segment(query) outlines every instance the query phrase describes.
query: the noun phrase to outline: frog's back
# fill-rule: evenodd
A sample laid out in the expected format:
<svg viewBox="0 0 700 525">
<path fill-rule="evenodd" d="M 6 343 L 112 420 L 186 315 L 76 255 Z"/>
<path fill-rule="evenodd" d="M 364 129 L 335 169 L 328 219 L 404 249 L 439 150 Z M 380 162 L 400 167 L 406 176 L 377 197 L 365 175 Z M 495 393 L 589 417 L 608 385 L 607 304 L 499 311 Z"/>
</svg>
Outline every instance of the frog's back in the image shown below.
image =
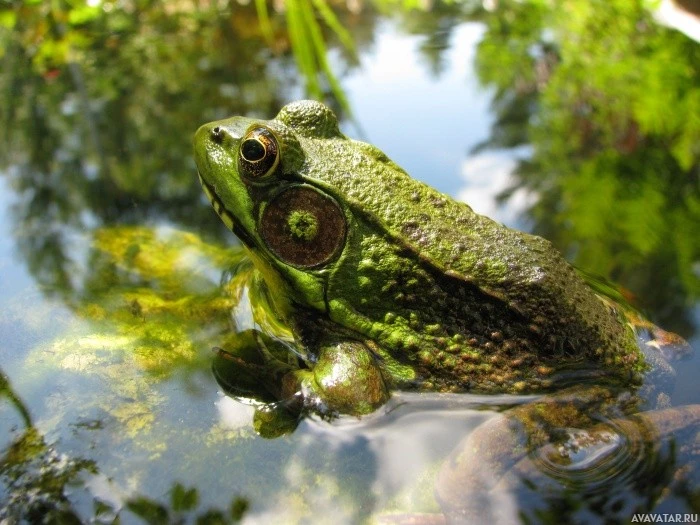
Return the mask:
<svg viewBox="0 0 700 525">
<path fill-rule="evenodd" d="M 353 141 L 354 148 L 334 147 L 331 140 L 321 147 L 331 147 L 330 154 L 336 165 L 347 166 L 346 170 L 320 170 L 328 183 L 343 195 L 343 201 L 357 214 L 362 214 L 378 224 L 395 242 L 404 244 L 426 265 L 467 286 L 475 286 L 530 321 L 530 329 L 550 342 L 550 347 L 591 356 L 604 354 L 616 364 L 627 363 L 636 366 L 639 354 L 629 329 L 620 322 L 617 314 L 602 303 L 578 274 L 545 239 L 513 230 L 474 212 L 467 204 L 457 201 L 414 179 L 373 146 Z"/>
<path fill-rule="evenodd" d="M 447 288 L 461 287 L 468 297 L 476 289 L 508 311 L 509 319 L 521 319 L 540 346 L 538 351 L 547 354 L 563 353 L 604 360 L 613 367 L 638 371 L 643 365 L 633 334 L 615 311 L 604 305 L 577 273 L 545 239 L 510 229 L 474 212 L 467 204 L 459 202 L 412 178 L 376 147 L 344 137 L 328 116 L 321 133 L 311 132 L 302 140 L 307 159 L 300 175 L 315 180 L 352 210 L 353 214 L 373 223 L 394 246 L 402 246 Z M 497 306 L 492 311 L 499 315 Z"/>
</svg>

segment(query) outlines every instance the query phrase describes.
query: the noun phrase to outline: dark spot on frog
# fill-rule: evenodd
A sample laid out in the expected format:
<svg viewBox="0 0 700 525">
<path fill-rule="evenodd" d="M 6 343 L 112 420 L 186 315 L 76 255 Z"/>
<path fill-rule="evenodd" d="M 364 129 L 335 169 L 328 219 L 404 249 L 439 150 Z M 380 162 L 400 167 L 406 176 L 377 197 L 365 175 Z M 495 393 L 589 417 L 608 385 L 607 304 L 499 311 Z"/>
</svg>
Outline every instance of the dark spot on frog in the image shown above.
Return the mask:
<svg viewBox="0 0 700 525">
<path fill-rule="evenodd" d="M 461 243 L 455 243 L 452 248 L 453 250 L 456 254 L 460 254 L 466 251 L 466 247 Z"/>
<path fill-rule="evenodd" d="M 416 231 L 418 229 L 419 225 L 417 221 L 413 220 L 408 220 L 403 224 L 402 229 L 403 233 L 409 235 Z"/>
</svg>

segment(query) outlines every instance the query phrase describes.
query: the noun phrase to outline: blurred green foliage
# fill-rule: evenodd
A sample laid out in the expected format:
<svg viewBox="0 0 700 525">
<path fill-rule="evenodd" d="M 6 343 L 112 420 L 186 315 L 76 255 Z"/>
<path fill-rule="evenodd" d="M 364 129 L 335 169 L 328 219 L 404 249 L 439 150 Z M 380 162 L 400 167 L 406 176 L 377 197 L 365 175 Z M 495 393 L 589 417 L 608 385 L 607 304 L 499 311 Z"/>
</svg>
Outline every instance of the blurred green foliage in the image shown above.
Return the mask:
<svg viewBox="0 0 700 525">
<path fill-rule="evenodd" d="M 478 148 L 509 148 L 528 145 L 533 153 L 517 167 L 515 184 L 501 196 L 504 200 L 521 188 L 537 196 L 527 213 L 536 232 L 552 240 L 576 265 L 621 283 L 641 298 L 641 305 L 651 309 L 662 324 L 689 335 L 692 331 L 686 310 L 700 295 L 700 84 L 700 45 L 679 32 L 656 24 L 643 2 L 626 0 L 601 2 L 573 1 L 562 4 L 544 0 L 500 2 L 497 10 L 484 17 L 488 29 L 477 49 L 476 68 L 481 82 L 496 89 L 492 106 L 497 117 L 490 139 Z"/>
<path fill-rule="evenodd" d="M 101 3 L 98 9 L 82 1 L 55 1 L 47 2 L 15 2 L 3 5 L 1 18 L 7 27 L 1 35 L 3 54 L 0 78 L 3 124 L 0 128 L 0 164 L 17 197 L 13 211 L 20 247 L 32 273 L 47 290 L 70 295 L 79 254 L 71 249 L 70 237 L 77 231 L 87 231 L 104 224 L 169 222 L 204 231 L 209 238 L 225 239 L 229 235 L 202 196 L 191 157 L 191 133 L 203 122 L 233 114 L 273 114 L 281 104 L 281 96 L 293 80 L 269 73 L 271 54 L 257 28 L 257 18 L 253 8 L 240 7 L 227 15 L 215 3 L 142 1 Z"/>
<path fill-rule="evenodd" d="M 326 0 L 286 0 L 284 7 L 286 30 L 290 41 L 293 54 L 300 72 L 306 80 L 306 93 L 313 98 L 322 98 L 324 92 L 319 79 L 324 78 L 327 83 L 326 91 L 330 91 L 344 111 L 349 113 L 350 108 L 342 88 L 328 61 L 326 41 L 317 18 L 321 18 L 351 55 L 353 60 L 357 61 L 354 39 L 340 22 Z M 261 31 L 272 48 L 275 44 L 275 35 L 270 18 L 266 0 L 256 0 L 255 4 Z"/>
</svg>

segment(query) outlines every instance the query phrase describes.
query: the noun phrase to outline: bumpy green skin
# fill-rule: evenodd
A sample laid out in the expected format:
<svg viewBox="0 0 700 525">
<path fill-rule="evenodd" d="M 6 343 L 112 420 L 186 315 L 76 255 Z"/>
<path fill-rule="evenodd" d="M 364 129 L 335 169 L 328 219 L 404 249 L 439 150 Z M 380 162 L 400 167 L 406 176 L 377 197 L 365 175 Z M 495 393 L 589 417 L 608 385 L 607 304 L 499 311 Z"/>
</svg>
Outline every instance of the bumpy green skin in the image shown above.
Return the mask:
<svg viewBox="0 0 700 525">
<path fill-rule="evenodd" d="M 509 392 L 539 391 L 552 386 L 561 371 L 574 368 L 594 370 L 620 382 L 638 379 L 645 366 L 632 330 L 618 313 L 602 302 L 547 240 L 506 228 L 412 178 L 374 146 L 346 138 L 339 131 L 335 115 L 321 103 L 304 101 L 286 105 L 274 120 L 262 121 L 239 117 L 203 125 L 195 135 L 196 161 L 204 186 L 218 213 L 245 244 L 275 299 L 276 312 L 292 328 L 307 367 L 289 374 L 285 392 L 300 392 L 305 402 L 348 413 L 366 413 L 385 401 L 392 387 L 446 391 Z M 260 221 L 266 206 L 279 190 L 302 183 L 337 201 L 348 225 L 342 246 L 329 261 L 311 268 L 286 263 L 270 249 L 260 232 Z M 241 140 L 249 130 L 262 126 L 272 131 L 280 147 L 280 160 L 275 172 L 259 181 L 250 181 L 239 173 L 238 152 Z M 317 240 L 316 232 L 306 236 L 311 244 Z M 290 236 L 306 237 L 288 227 Z"/>
</svg>

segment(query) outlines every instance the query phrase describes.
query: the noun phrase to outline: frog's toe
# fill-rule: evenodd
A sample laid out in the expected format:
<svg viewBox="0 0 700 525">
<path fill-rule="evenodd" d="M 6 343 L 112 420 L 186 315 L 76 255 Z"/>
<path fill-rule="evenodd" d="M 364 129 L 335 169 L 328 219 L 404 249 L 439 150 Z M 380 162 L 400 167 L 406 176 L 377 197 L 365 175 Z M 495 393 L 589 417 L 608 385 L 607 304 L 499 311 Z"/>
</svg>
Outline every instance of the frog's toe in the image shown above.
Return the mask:
<svg viewBox="0 0 700 525">
<path fill-rule="evenodd" d="M 275 404 L 273 403 L 256 408 L 253 418 L 253 426 L 257 434 L 265 438 L 271 439 L 290 434 L 295 430 L 299 422 L 299 416 L 291 412 L 282 404 Z"/>
<path fill-rule="evenodd" d="M 655 442 L 666 439 L 673 439 L 677 441 L 688 436 L 694 445 L 700 447 L 700 441 L 698 441 L 700 430 L 700 404 L 694 404 L 641 413 L 634 417 L 650 429 L 656 436 Z"/>
<path fill-rule="evenodd" d="M 688 359 L 694 355 L 694 350 L 686 340 L 680 336 L 672 332 L 667 331 L 655 326 L 650 331 L 651 339 L 645 342 L 646 346 L 654 348 L 660 352 L 664 358 L 671 361 Z"/>
<path fill-rule="evenodd" d="M 261 378 L 265 370 L 260 364 L 248 361 L 244 358 L 219 348 L 215 348 L 215 354 L 212 364 L 212 372 L 217 382 L 224 392 L 231 397 L 243 400 L 249 400 L 261 403 L 268 403 L 276 401 L 276 397 L 263 386 L 265 382 Z"/>
</svg>

